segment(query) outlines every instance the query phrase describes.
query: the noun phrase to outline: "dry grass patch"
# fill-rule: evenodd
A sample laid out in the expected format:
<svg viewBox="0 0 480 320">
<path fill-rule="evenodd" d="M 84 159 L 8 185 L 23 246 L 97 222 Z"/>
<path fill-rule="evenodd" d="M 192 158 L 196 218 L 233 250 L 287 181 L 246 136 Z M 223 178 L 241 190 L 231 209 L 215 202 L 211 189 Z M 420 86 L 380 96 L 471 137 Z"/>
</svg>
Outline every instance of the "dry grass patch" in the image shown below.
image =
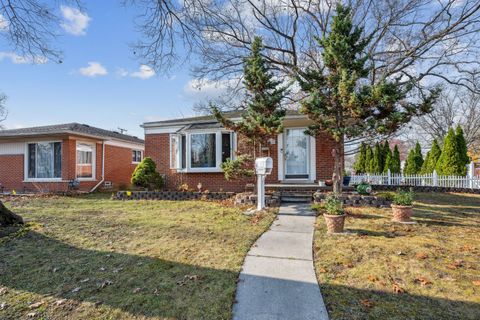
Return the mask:
<svg viewBox="0 0 480 320">
<path fill-rule="evenodd" d="M 391 209 L 353 208 L 345 224 L 348 235 L 336 236 L 327 236 L 325 223 L 322 217 L 318 218 L 314 244 L 316 272 L 331 318 L 338 319 L 480 319 L 480 196 L 459 194 L 418 194 L 413 217 L 418 223 L 414 225 L 402 225 L 391 222 Z"/>
<path fill-rule="evenodd" d="M 237 278 L 246 253 L 257 237 L 267 229 L 274 217 L 273 211 L 258 217 L 248 217 L 243 215 L 240 210 L 216 203 L 199 201 L 174 202 L 170 201 L 112 201 L 105 194 L 78 198 L 61 197 L 22 199 L 6 204 L 29 221 L 29 232 L 0 243 L 0 319 L 39 318 L 54 319 L 230 319 Z"/>
</svg>

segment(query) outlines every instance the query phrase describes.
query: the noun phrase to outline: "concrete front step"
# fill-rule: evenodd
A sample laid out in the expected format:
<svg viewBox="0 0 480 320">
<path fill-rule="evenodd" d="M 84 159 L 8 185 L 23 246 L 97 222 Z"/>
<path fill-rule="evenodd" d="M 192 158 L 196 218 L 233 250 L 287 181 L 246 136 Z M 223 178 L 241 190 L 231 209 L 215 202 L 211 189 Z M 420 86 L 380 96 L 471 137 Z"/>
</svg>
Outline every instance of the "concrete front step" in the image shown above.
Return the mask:
<svg viewBox="0 0 480 320">
<path fill-rule="evenodd" d="M 307 203 L 312 201 L 313 199 L 313 194 L 309 193 L 303 193 L 299 194 L 291 193 L 285 193 L 281 195 L 281 201 L 284 202 L 304 203 Z"/>
</svg>

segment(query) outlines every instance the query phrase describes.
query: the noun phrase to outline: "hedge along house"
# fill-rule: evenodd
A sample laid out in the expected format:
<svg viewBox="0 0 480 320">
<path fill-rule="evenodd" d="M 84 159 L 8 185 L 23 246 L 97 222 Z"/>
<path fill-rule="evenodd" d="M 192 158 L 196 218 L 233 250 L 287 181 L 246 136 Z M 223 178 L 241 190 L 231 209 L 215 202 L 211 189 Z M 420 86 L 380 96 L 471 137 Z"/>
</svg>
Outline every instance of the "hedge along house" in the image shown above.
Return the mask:
<svg viewBox="0 0 480 320">
<path fill-rule="evenodd" d="M 81 191 L 93 191 L 97 189 L 116 189 L 129 186 L 132 173 L 136 166 L 142 159 L 144 151 L 144 141 L 135 137 L 82 124 L 74 123 L 9 130 L 0 130 L 0 191 L 7 192 L 14 190 L 18 192 L 64 192 L 75 186 Z"/>
<path fill-rule="evenodd" d="M 172 190 L 185 183 L 192 189 L 196 189 L 200 182 L 203 190 L 218 191 L 244 191 L 246 183 L 255 181 L 251 179 L 226 181 L 220 166 L 226 159 L 243 153 L 241 140 L 235 132 L 227 130 L 211 116 L 195 117 L 143 123 L 145 134 L 145 155 L 152 158 L 156 162 L 158 171 L 166 176 L 166 188 Z M 306 116 L 290 110 L 284 120 L 284 132 L 274 139 L 270 139 L 268 145 L 262 147 L 261 156 L 271 156 L 274 162 L 274 168 L 271 175 L 267 176 L 266 184 L 294 184 L 311 185 L 321 180 L 331 179 L 333 170 L 334 162 L 331 151 L 335 141 L 326 132 L 314 138 L 303 133 L 311 122 Z M 230 112 L 226 115 L 232 120 L 240 119 L 240 112 Z"/>
</svg>

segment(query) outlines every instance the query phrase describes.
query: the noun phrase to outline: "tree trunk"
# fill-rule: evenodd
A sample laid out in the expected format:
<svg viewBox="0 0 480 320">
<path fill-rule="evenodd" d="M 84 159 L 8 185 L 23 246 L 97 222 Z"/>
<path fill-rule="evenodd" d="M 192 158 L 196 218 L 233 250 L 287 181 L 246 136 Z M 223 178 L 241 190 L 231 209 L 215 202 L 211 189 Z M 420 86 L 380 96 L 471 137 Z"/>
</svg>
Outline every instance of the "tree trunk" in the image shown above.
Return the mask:
<svg viewBox="0 0 480 320">
<path fill-rule="evenodd" d="M 18 215 L 14 213 L 4 206 L 2 202 L 0 200 L 0 226 L 5 226 L 19 224 L 23 224 L 23 218 Z"/>
<path fill-rule="evenodd" d="M 336 144 L 332 151 L 332 155 L 334 158 L 334 169 L 332 178 L 333 182 L 333 193 L 338 196 L 342 194 L 343 177 L 344 155 L 344 138 L 342 137 Z"/>
</svg>

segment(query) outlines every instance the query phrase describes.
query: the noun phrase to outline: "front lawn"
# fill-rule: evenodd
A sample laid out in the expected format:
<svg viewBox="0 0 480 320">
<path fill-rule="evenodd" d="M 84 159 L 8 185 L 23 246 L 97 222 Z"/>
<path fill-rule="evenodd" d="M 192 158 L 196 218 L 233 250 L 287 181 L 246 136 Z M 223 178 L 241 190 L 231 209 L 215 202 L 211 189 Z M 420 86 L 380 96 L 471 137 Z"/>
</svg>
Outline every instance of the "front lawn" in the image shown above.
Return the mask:
<svg viewBox="0 0 480 320">
<path fill-rule="evenodd" d="M 64 197 L 20 199 L 5 204 L 28 220 L 30 231 L 17 235 L 6 229 L 0 241 L 0 319 L 40 318 L 45 319 L 226 319 L 230 318 L 238 274 L 246 254 L 253 242 L 268 228 L 274 217 L 273 213 L 252 217 L 245 217 L 239 209 L 231 208 L 223 204 L 198 201 L 112 201 L 105 194 L 75 198 Z"/>
<path fill-rule="evenodd" d="M 391 209 L 353 208 L 352 215 L 346 219 L 346 231 L 351 234 L 330 236 L 326 234 L 326 227 L 322 216 L 318 216 L 314 247 L 316 272 L 331 319 L 436 319 L 480 319 L 480 196 L 461 194 L 418 194 L 413 218 L 419 223 L 414 225 L 402 225 L 391 222 Z"/>
</svg>

